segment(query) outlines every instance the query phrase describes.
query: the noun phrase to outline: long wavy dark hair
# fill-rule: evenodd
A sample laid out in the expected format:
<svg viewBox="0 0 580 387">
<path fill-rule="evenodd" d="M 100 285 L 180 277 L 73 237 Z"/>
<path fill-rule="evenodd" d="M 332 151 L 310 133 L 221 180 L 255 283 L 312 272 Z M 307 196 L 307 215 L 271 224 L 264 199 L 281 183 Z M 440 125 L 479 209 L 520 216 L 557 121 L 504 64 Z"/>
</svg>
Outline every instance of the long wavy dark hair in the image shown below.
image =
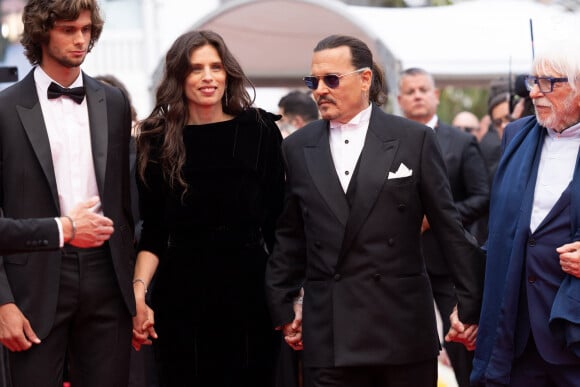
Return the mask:
<svg viewBox="0 0 580 387">
<path fill-rule="evenodd" d="M 384 105 L 387 101 L 387 86 L 382 68 L 373 59 L 372 53 L 368 46 L 361 40 L 355 37 L 344 35 L 330 35 L 316 44 L 314 52 L 346 46 L 351 50 L 352 64 L 356 69 L 367 67 L 372 69 L 373 74 L 371 87 L 369 91 L 369 101 L 379 106 Z"/>
<path fill-rule="evenodd" d="M 100 13 L 100 9 L 96 0 L 29 0 L 27 4 L 24 8 L 22 19 L 24 28 L 20 43 L 24 46 L 24 52 L 29 61 L 33 65 L 40 64 L 42 59 L 42 44 L 47 44 L 49 41 L 49 32 L 54 26 L 55 21 L 60 20 L 64 20 L 69 21 L 77 19 L 82 11 L 87 10 L 91 12 L 91 37 L 88 48 L 88 52 L 91 51 L 95 43 L 99 38 L 103 28 L 104 22 Z"/>
<path fill-rule="evenodd" d="M 185 160 L 185 148 L 182 136 L 182 131 L 189 118 L 188 104 L 184 89 L 185 80 L 192 70 L 190 61 L 192 53 L 196 50 L 206 45 L 211 45 L 217 50 L 226 73 L 226 88 L 221 103 L 223 112 L 230 115 L 237 116 L 243 111 L 251 107 L 255 99 L 255 88 L 243 71 L 239 63 L 230 51 L 221 36 L 213 31 L 205 30 L 194 30 L 183 34 L 175 41 L 167 53 L 165 60 L 164 74 L 156 93 L 156 101 L 154 109 L 148 117 L 139 123 L 137 142 L 138 150 L 138 169 L 139 177 L 146 183 L 144 173 L 148 162 L 159 162 L 165 179 L 172 187 L 180 186 L 187 190 L 187 185 L 183 178 L 181 171 Z M 151 159 L 152 142 L 161 147 L 156 156 L 157 160 Z M 247 88 L 253 89 L 254 98 L 250 97 Z"/>
</svg>

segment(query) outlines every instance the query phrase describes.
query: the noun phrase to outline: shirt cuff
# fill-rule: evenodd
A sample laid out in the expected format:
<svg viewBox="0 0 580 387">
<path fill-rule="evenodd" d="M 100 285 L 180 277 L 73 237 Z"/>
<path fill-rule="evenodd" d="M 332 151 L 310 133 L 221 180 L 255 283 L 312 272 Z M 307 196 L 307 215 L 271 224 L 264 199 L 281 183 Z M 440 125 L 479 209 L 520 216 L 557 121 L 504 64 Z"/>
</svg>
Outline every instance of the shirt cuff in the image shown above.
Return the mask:
<svg viewBox="0 0 580 387">
<path fill-rule="evenodd" d="M 57 224 L 58 229 L 59 233 L 59 246 L 60 248 L 64 247 L 64 235 L 62 223 L 60 219 L 60 218 L 56 217 L 58 218 L 54 218 Z"/>
</svg>

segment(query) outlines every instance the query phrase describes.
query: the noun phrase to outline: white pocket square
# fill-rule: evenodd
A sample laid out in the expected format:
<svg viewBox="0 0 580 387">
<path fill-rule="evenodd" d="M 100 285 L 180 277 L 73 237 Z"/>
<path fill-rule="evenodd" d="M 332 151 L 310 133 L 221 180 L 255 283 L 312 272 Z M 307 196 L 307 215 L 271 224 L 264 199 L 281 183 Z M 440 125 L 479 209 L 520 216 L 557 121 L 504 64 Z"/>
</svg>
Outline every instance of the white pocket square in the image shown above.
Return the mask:
<svg viewBox="0 0 580 387">
<path fill-rule="evenodd" d="M 407 177 L 412 176 L 412 170 L 410 169 L 402 163 L 401 163 L 397 171 L 395 172 L 389 172 L 388 177 L 388 179 L 394 179 Z"/>
</svg>

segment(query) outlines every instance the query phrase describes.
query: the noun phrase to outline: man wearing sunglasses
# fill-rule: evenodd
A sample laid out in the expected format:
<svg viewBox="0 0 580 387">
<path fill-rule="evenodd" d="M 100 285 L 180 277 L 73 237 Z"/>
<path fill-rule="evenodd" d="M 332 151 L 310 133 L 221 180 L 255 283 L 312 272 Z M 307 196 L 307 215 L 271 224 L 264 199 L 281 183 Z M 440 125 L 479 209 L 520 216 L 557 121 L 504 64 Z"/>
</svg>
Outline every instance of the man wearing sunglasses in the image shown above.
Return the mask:
<svg viewBox="0 0 580 387">
<path fill-rule="evenodd" d="M 507 125 L 502 140 L 503 152 L 492 188 L 483 304 L 471 381 L 477 386 L 513 386 L 518 387 L 555 386 L 580 387 L 580 169 L 579 165 L 580 125 L 580 44 L 571 40 L 564 45 L 555 42 L 536 52 L 531 74 L 526 81 L 535 109 L 535 116 L 526 116 Z"/>
<path fill-rule="evenodd" d="M 429 128 L 404 118 L 384 113 L 380 108 L 386 101 L 383 72 L 373 61 L 371 52 L 365 43 L 355 37 L 332 35 L 320 41 L 315 48 L 311 64 L 311 75 L 304 78 L 306 85 L 311 88 L 322 118 L 307 125 L 285 139 L 282 146 L 287 175 L 287 192 L 284 211 L 279 220 L 275 246 L 267 267 L 266 284 L 273 321 L 283 331 L 287 343 L 296 350 L 304 349 L 303 358 L 314 387 L 437 386 L 437 356 L 440 350 L 430 285 L 420 247 L 420 231 L 423 214 L 427 212 L 437 236 L 443 241 L 456 285 L 464 338 L 469 341 L 473 336 L 478 318 L 483 264 L 481 252 L 474 239 L 468 239 L 455 208 L 434 133 Z M 294 302 L 302 287 L 304 291 L 303 302 Z"/>
</svg>

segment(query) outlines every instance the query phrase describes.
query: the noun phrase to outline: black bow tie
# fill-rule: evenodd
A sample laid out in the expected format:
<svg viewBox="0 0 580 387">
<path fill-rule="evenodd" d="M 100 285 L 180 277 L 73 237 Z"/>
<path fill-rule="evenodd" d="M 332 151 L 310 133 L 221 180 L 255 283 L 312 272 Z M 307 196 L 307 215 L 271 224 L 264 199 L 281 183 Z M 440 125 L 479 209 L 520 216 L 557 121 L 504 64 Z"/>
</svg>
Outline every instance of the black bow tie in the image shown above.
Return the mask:
<svg viewBox="0 0 580 387">
<path fill-rule="evenodd" d="M 64 88 L 53 82 L 51 82 L 47 92 L 48 99 L 53 99 L 58 98 L 61 96 L 66 96 L 70 98 L 78 104 L 82 103 L 85 95 L 85 91 L 84 87 Z"/>
</svg>

